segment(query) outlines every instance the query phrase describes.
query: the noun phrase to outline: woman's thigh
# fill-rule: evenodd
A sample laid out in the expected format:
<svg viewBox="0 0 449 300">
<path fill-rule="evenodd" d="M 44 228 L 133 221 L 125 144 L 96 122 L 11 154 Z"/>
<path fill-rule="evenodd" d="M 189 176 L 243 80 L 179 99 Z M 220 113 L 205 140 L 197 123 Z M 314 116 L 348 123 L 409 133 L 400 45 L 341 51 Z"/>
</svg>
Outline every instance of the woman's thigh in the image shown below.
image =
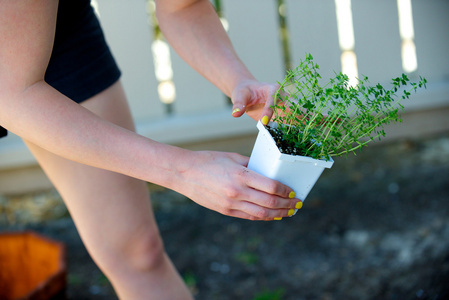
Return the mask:
<svg viewBox="0 0 449 300">
<path fill-rule="evenodd" d="M 25 142 L 64 200 L 82 238 L 86 246 L 95 260 L 103 266 L 114 265 L 118 251 L 133 257 L 132 252 L 142 252 L 154 247 L 160 250 L 162 245 L 152 211 L 147 185 L 143 182 L 123 175 L 80 164 L 55 155 L 33 144 Z M 134 126 L 123 89 L 119 81 L 106 90 L 81 104 L 104 119 L 134 131 Z M 140 241 L 136 245 L 135 241 Z M 140 250 L 138 245 L 142 245 Z"/>
</svg>

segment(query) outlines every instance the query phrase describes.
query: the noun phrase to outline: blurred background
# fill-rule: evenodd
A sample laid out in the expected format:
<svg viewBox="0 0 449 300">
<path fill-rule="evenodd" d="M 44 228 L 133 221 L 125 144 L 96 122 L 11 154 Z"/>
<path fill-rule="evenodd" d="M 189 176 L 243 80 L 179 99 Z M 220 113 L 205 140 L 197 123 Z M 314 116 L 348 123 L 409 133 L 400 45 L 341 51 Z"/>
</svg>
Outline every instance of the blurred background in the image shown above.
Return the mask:
<svg viewBox="0 0 449 300">
<path fill-rule="evenodd" d="M 427 89 L 419 91 L 406 102 L 402 124 L 386 128 L 387 136 L 384 141 L 372 144 L 358 155 L 338 158 L 332 169 L 325 171 L 299 213 L 293 218 L 274 223 L 250 222 L 231 218 L 203 209 L 181 195 L 154 185 L 149 184 L 157 217 L 167 249 L 184 278 L 198 299 L 446 299 L 449 295 L 449 132 L 449 35 L 449 0 L 387 0 L 329 0 L 317 1 L 295 0 L 213 0 L 213 4 L 239 55 L 258 80 L 269 82 L 282 81 L 286 69 L 292 68 L 310 52 L 319 66 L 324 80 L 341 70 L 353 79 L 367 74 L 372 84 L 380 83 L 387 86 L 392 78 L 405 73 L 415 82 L 422 76 L 428 79 Z M 248 118 L 232 119 L 230 100 L 183 62 L 164 40 L 154 16 L 154 2 L 142 0 L 95 0 L 93 4 L 99 16 L 108 41 L 123 74 L 122 78 L 139 133 L 153 139 L 194 150 L 232 151 L 249 156 L 257 134 L 255 123 Z M 19 138 L 11 134 L 0 141 L 0 231 L 18 231 L 30 229 L 66 243 L 68 256 L 68 295 L 70 299 L 114 299 L 110 284 L 92 262 L 83 246 L 61 199 Z"/>
</svg>

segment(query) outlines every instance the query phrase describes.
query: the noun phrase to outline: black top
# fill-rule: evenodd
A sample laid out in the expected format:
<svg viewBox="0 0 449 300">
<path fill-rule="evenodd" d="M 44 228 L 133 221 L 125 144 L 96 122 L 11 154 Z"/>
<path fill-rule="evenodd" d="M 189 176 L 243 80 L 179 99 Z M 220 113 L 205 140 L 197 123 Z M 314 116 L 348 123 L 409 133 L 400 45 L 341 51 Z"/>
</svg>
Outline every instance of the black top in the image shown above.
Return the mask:
<svg viewBox="0 0 449 300">
<path fill-rule="evenodd" d="M 93 9 L 90 4 L 90 0 L 60 0 L 58 10 L 55 37 L 53 49 L 47 70 L 45 76 L 45 81 L 60 92 L 76 102 L 79 103 L 103 91 L 117 81 L 120 77 L 121 73 L 107 45 L 99 22 Z M 0 137 L 4 136 L 8 133 L 4 128 L 0 126 Z"/>
</svg>

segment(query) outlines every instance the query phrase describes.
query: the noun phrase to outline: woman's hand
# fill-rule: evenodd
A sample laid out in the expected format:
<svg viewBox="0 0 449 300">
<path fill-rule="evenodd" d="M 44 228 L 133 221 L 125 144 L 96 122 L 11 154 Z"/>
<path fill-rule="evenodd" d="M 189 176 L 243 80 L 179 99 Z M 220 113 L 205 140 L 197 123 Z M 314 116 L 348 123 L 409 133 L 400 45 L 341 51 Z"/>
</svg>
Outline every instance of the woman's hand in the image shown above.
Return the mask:
<svg viewBox="0 0 449 300">
<path fill-rule="evenodd" d="M 240 117 L 245 113 L 256 121 L 260 120 L 266 125 L 272 117 L 273 113 L 272 107 L 275 101 L 274 96 L 280 85 L 275 84 L 263 83 L 253 80 L 246 80 L 238 84 L 234 89 L 231 97 L 233 104 L 233 110 L 232 115 L 235 117 Z"/>
<path fill-rule="evenodd" d="M 184 170 L 180 172 L 181 180 L 174 189 L 183 194 L 202 206 L 230 216 L 253 220 L 272 220 L 293 215 L 295 211 L 303 205 L 299 199 L 294 199 L 295 194 L 292 189 L 276 181 L 272 180 L 246 168 L 249 158 L 237 154 L 220 152 L 202 151 L 193 153 L 193 159 L 189 159 L 189 163 Z"/>
</svg>

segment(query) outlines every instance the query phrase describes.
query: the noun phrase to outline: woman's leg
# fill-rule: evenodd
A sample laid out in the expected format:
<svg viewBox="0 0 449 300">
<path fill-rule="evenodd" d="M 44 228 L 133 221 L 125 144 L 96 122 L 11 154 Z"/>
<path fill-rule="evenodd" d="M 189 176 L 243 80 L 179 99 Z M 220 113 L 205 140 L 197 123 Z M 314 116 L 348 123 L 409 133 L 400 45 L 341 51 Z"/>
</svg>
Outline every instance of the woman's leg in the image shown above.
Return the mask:
<svg viewBox="0 0 449 300">
<path fill-rule="evenodd" d="M 146 184 L 138 180 L 119 174 L 76 163 L 57 156 L 31 143 L 26 143 L 64 200 L 69 210 L 84 243 L 94 260 L 110 280 L 118 295 L 122 299 L 191 299 L 191 295 L 166 254 L 153 214 Z M 118 82 L 104 91 L 81 104 L 101 117 L 133 131 L 134 127 L 124 93 L 121 84 Z"/>
</svg>

